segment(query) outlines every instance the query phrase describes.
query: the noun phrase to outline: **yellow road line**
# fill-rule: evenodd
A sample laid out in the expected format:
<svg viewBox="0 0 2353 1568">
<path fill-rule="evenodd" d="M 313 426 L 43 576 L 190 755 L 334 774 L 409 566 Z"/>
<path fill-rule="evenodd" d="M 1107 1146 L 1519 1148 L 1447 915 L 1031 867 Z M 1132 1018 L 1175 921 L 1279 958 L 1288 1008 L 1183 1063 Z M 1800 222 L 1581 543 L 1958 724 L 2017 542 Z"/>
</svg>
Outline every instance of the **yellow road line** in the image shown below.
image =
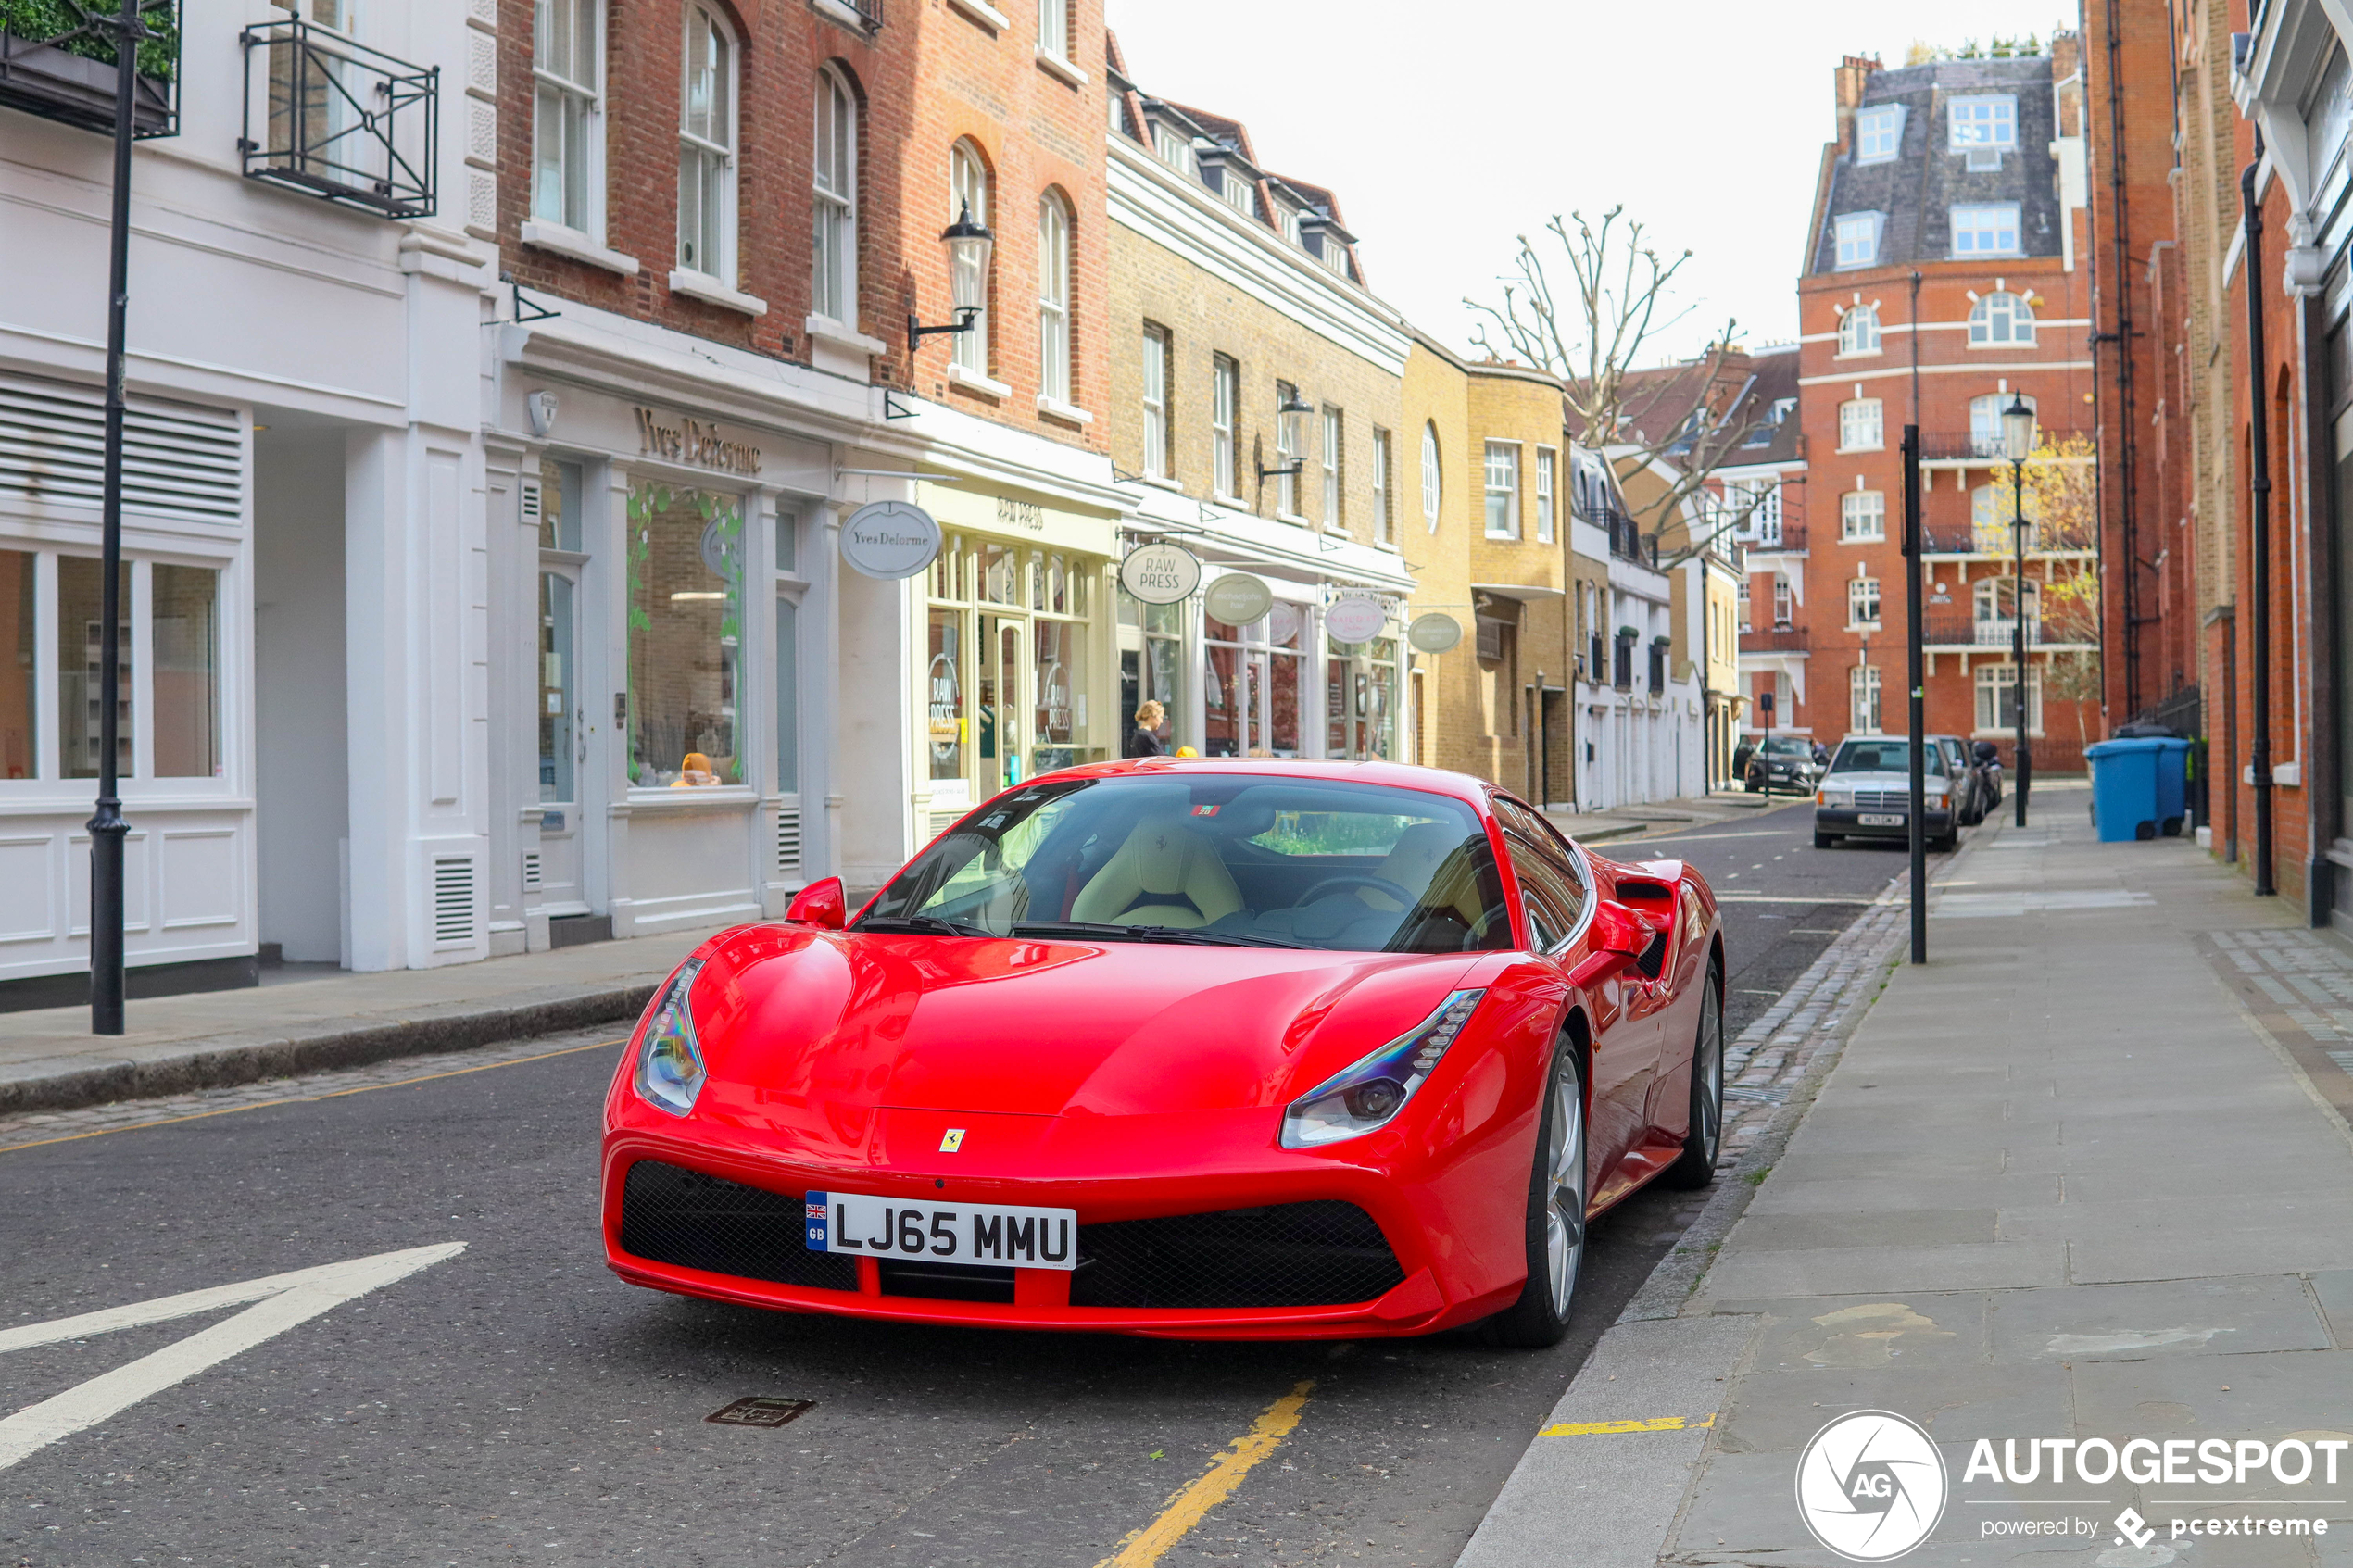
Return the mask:
<svg viewBox="0 0 2353 1568">
<path fill-rule="evenodd" d="M 314 1095 L 299 1095 L 126 1124 L 0 1147 L 2 1153 L 78 1140 L 114 1133 L 162 1126 L 271 1106 L 311 1102 L 380 1089 L 412 1085 L 443 1078 L 540 1060 L 624 1043 L 627 1035 L 548 1052 L 422 1075 L 384 1084 L 362 1085 Z"/>
<path fill-rule="evenodd" d="M 1171 1498 L 1161 1514 L 1148 1525 L 1128 1535 L 1114 1554 L 1101 1561 L 1095 1568 L 1151 1568 L 1210 1512 L 1234 1492 L 1251 1469 L 1272 1453 L 1296 1426 L 1315 1383 L 1303 1380 L 1260 1415 L 1250 1432 L 1238 1439 L 1201 1477 Z"/>
<path fill-rule="evenodd" d="M 1540 1430 L 1538 1436 L 1579 1436 L 1699 1429 L 1712 1427 L 1717 1417 L 1714 1411 L 1703 1417 L 1692 1418 L 1674 1416 L 1645 1419 L 1554 1424 Z"/>
</svg>

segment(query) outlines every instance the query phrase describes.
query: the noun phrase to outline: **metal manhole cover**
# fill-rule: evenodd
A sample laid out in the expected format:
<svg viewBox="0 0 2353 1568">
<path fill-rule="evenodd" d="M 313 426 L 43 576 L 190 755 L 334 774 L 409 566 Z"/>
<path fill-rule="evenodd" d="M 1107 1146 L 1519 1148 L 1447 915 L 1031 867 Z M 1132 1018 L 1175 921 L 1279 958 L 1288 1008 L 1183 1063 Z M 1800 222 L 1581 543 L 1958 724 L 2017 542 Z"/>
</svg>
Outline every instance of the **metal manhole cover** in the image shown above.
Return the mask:
<svg viewBox="0 0 2353 1568">
<path fill-rule="evenodd" d="M 780 1427 L 814 1408 L 815 1401 L 760 1397 L 747 1397 L 737 1399 L 703 1419 L 709 1424 L 732 1424 L 758 1427 Z"/>
</svg>

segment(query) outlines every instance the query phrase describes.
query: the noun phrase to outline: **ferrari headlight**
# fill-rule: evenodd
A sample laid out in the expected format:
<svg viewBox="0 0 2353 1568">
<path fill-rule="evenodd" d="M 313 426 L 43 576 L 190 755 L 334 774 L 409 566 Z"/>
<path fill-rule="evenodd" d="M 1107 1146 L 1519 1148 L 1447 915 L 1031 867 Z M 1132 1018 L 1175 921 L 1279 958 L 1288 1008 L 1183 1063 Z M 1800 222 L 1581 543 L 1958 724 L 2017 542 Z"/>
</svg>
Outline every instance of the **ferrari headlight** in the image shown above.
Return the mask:
<svg viewBox="0 0 2353 1568">
<path fill-rule="evenodd" d="M 1478 988 L 1453 992 L 1418 1026 L 1353 1064 L 1286 1109 L 1280 1144 L 1289 1148 L 1313 1148 L 1371 1133 L 1393 1120 L 1429 1074 L 1467 1022 L 1484 991 Z"/>
<path fill-rule="evenodd" d="M 639 1047 L 635 1084 L 640 1098 L 672 1115 L 684 1116 L 690 1111 L 707 1076 L 695 1029 L 690 1002 L 691 986 L 702 965 L 698 960 L 685 965 L 671 978 L 649 1010 Z"/>
</svg>

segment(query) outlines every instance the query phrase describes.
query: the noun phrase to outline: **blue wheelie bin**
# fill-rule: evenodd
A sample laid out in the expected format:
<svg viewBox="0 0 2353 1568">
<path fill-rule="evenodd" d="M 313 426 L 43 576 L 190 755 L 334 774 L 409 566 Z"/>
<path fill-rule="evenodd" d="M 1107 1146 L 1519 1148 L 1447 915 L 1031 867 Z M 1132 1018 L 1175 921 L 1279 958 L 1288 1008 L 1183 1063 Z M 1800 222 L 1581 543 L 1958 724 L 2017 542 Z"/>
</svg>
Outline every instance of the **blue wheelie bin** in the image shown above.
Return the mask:
<svg viewBox="0 0 2353 1568">
<path fill-rule="evenodd" d="M 2178 835 L 2183 830 L 2186 812 L 2188 759 L 2193 743 L 2186 739 L 2168 737 L 2158 740 L 2161 749 L 2156 764 L 2157 809 L 2160 834 L 2167 836 Z"/>
<path fill-rule="evenodd" d="M 2108 740 L 2086 747 L 2084 754 L 2091 766 L 2094 818 L 2100 842 L 2128 842 L 2156 838 L 2161 826 L 2158 776 L 2160 759 L 2168 743 L 2153 737 Z"/>
</svg>

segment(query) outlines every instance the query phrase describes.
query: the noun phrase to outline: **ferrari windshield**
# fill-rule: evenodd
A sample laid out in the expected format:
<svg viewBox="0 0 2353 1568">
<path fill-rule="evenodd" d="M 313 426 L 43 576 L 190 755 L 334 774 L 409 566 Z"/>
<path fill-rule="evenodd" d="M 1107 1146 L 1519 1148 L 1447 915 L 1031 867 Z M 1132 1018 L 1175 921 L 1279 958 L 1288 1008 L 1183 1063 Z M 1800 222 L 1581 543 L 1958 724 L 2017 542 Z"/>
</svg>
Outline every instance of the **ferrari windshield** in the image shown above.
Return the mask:
<svg viewBox="0 0 2353 1568">
<path fill-rule="evenodd" d="M 860 923 L 863 928 L 950 935 L 1100 938 L 1424 953 L 1507 948 L 1513 944 L 1501 881 L 1481 819 L 1467 806 L 1441 796 L 1388 786 L 1219 773 L 1190 778 L 1044 779 L 993 802 L 934 842 L 883 890 Z"/>
</svg>

